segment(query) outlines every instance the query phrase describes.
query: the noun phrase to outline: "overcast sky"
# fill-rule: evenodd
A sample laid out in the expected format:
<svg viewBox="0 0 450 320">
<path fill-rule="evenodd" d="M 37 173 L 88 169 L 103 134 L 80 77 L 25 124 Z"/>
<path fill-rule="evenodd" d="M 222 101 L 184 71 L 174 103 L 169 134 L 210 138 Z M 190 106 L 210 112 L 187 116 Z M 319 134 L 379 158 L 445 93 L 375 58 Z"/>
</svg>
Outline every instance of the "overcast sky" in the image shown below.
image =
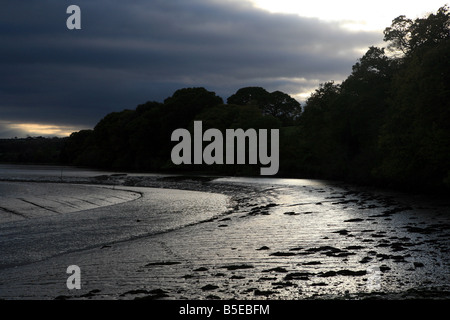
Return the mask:
<svg viewBox="0 0 450 320">
<path fill-rule="evenodd" d="M 260 86 L 269 91 L 281 90 L 302 102 L 321 83 L 332 80 L 340 82 L 350 74 L 352 65 L 364 54 L 371 45 L 384 46 L 382 30 L 401 13 L 413 18 L 435 11 L 446 2 L 432 0 L 422 1 L 367 1 L 207 0 L 75 0 L 69 1 L 55 0 L 25 1 L 10 0 L 1 2 L 0 25 L 0 138 L 20 137 L 42 135 L 61 136 L 86 128 L 91 128 L 109 112 L 131 109 L 147 101 L 162 101 L 178 89 L 189 87 L 204 87 L 226 99 L 240 88 L 248 86 Z M 81 30 L 70 30 L 66 28 L 67 6 L 77 4 L 81 10 Z"/>
</svg>

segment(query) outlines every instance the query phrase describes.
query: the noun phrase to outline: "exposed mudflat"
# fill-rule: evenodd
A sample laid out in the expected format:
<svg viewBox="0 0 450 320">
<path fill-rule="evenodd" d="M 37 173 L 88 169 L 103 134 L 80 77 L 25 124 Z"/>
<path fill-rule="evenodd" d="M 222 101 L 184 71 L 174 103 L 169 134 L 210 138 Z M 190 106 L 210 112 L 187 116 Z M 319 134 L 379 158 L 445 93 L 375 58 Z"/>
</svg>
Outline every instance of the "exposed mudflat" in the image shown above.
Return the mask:
<svg viewBox="0 0 450 320">
<path fill-rule="evenodd" d="M 23 217 L 0 223 L 0 246 L 3 259 L 0 270 L 0 298 L 11 299 L 292 299 L 411 299 L 420 298 L 445 299 L 450 297 L 450 204 L 447 200 L 417 197 L 322 181 L 286 179 L 261 179 L 123 175 L 106 174 L 100 176 L 67 178 L 72 184 L 68 185 L 50 177 L 39 179 L 47 194 L 23 193 L 24 185 L 33 185 L 17 178 L 0 183 L 0 190 L 8 189 L 0 197 L 32 199 L 42 207 L 53 208 L 50 204 L 58 201 L 68 207 L 75 207 L 66 191 L 74 188 L 83 195 L 78 201 L 95 198 L 97 192 L 104 196 L 97 207 L 50 214 L 23 213 Z M 68 265 L 78 265 L 81 270 L 81 290 L 67 290 Z M 22 214 L 21 209 L 13 205 L 5 206 L 0 206 Z M 116 196 L 122 199 L 117 203 L 105 203 Z M 58 198 L 51 192 L 52 188 L 59 189 Z M 62 245 L 44 245 L 53 241 Z"/>
</svg>

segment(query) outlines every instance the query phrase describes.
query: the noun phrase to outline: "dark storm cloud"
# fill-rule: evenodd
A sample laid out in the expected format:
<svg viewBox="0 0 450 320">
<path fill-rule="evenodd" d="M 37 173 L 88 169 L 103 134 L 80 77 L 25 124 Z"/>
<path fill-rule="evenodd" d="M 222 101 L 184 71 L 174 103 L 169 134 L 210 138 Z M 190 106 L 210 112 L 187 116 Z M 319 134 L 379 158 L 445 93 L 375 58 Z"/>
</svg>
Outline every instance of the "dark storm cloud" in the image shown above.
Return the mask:
<svg viewBox="0 0 450 320">
<path fill-rule="evenodd" d="M 92 126 L 108 112 L 130 108 L 149 100 L 161 101 L 181 87 L 202 86 L 226 98 L 241 87 L 253 85 L 263 86 L 269 90 L 283 90 L 291 94 L 301 92 L 320 81 L 343 79 L 350 73 L 351 67 L 361 55 L 361 49 L 380 42 L 381 34 L 365 32 L 351 32 L 334 23 L 325 23 L 315 19 L 283 14 L 271 14 L 253 7 L 243 1 L 187 0 L 83 1 L 7 1 L 0 13 L 0 37 L 2 45 L 0 51 L 0 120 L 7 121 L 69 125 Z M 67 30 L 66 25 L 66 8 L 74 2 L 81 7 L 81 30 Z"/>
</svg>

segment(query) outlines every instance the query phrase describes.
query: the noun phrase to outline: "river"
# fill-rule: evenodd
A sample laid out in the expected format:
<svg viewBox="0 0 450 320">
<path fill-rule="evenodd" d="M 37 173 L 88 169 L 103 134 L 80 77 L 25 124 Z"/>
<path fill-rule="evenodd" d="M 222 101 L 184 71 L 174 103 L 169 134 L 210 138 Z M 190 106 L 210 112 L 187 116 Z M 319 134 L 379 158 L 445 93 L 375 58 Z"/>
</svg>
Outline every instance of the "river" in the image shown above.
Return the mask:
<svg viewBox="0 0 450 320">
<path fill-rule="evenodd" d="M 371 297 L 390 299 L 431 298 L 448 298 L 450 290 L 449 253 L 450 204 L 446 199 L 404 194 L 328 181 L 292 179 L 189 176 L 94 171 L 68 167 L 0 165 L 0 299 L 123 299 L 147 298 L 156 299 L 325 299 L 330 298 L 357 299 Z M 69 265 L 78 265 L 81 271 L 81 290 L 70 290 L 66 284 Z"/>
</svg>

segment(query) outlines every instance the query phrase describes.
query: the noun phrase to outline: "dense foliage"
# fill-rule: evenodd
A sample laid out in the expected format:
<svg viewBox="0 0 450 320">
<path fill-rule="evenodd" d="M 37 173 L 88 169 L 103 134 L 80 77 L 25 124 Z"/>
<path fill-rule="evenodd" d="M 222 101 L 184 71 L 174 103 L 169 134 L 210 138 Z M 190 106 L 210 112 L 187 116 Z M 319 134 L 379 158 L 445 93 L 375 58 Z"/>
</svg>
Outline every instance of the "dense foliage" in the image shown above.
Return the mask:
<svg viewBox="0 0 450 320">
<path fill-rule="evenodd" d="M 31 163 L 50 164 L 61 163 L 61 150 L 64 148 L 67 138 L 54 138 L 32 137 L 21 139 L 0 139 L 0 162 L 7 163 Z"/>
</svg>

